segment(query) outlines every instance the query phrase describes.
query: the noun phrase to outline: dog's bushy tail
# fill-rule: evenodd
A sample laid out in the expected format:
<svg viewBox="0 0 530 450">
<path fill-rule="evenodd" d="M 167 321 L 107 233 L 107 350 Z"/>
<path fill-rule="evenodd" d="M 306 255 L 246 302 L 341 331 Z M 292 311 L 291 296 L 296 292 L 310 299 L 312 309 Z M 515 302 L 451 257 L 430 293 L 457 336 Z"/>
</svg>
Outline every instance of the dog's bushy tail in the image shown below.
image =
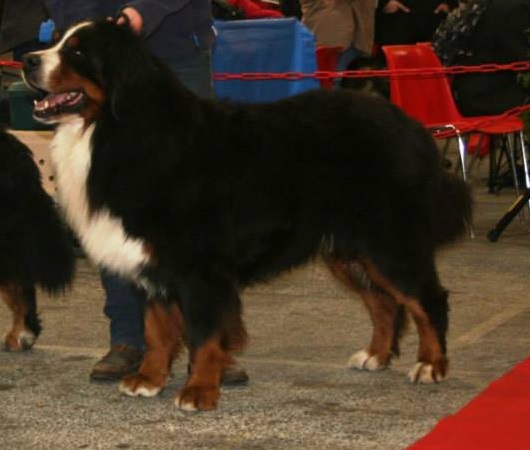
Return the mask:
<svg viewBox="0 0 530 450">
<path fill-rule="evenodd" d="M 451 243 L 469 231 L 472 223 L 472 218 L 473 202 L 471 192 L 469 185 L 452 173 L 442 170 L 435 189 L 433 202 L 432 203 L 434 220 L 432 227 L 434 244 L 438 246 Z"/>
</svg>

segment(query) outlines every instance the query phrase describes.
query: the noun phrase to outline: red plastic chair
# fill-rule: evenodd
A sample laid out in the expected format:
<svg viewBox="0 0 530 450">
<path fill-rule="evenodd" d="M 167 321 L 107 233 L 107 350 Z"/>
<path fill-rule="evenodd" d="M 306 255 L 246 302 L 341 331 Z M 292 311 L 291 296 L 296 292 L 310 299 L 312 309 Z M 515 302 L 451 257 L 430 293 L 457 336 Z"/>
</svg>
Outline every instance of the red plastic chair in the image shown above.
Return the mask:
<svg viewBox="0 0 530 450">
<path fill-rule="evenodd" d="M 443 74 L 423 76 L 395 76 L 390 79 L 391 100 L 411 116 L 433 131 L 452 129 L 456 132 L 459 146 L 459 153 L 463 177 L 467 181 L 466 159 L 467 149 L 466 138 L 474 133 L 478 133 L 489 136 L 507 136 L 509 158 L 513 171 L 515 171 L 515 140 L 519 141 L 525 175 L 526 187 L 530 188 L 530 181 L 523 130 L 524 126 L 521 120 L 513 117 L 505 118 L 492 124 L 477 125 L 477 121 L 481 122 L 500 118 L 496 116 L 463 117 L 456 106 L 447 76 Z M 420 43 L 413 45 L 402 45 L 384 46 L 383 49 L 389 69 L 423 69 L 439 68 L 443 66 L 429 43 Z M 514 183 L 519 194 L 519 184 L 514 172 Z"/>
<path fill-rule="evenodd" d="M 317 67 L 319 71 L 335 71 L 340 54 L 342 51 L 342 47 L 338 46 L 318 46 L 316 49 L 316 53 Z M 319 80 L 321 88 L 326 89 L 332 89 L 334 85 L 334 80 L 331 78 L 327 79 L 323 79 Z"/>
</svg>

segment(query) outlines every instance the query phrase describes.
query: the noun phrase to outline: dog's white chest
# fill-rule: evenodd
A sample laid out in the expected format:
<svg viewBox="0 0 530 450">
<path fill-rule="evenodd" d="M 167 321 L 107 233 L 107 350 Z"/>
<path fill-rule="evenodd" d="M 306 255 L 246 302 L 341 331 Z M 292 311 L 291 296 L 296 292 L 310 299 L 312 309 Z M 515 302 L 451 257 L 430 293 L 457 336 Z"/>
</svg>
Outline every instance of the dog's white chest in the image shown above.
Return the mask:
<svg viewBox="0 0 530 450">
<path fill-rule="evenodd" d="M 84 131 L 83 126 L 83 121 L 79 120 L 60 125 L 52 143 L 52 159 L 56 172 L 56 179 L 60 203 L 65 211 L 68 222 L 78 236 L 87 254 L 97 264 L 123 276 L 135 278 L 142 266 L 148 262 L 148 258 L 143 249 L 143 241 L 132 238 L 125 233 L 121 219 L 112 216 L 108 210 L 103 209 L 93 214 L 89 214 L 87 190 L 87 179 L 91 163 L 91 139 L 94 129 L 94 124 Z"/>
</svg>

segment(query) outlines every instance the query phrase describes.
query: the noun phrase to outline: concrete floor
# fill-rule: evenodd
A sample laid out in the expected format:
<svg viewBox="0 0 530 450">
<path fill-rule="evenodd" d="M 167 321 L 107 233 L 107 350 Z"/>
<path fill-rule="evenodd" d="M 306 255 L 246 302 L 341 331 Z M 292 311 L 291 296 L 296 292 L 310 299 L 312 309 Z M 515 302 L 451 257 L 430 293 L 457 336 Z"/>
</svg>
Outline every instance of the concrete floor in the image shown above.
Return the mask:
<svg viewBox="0 0 530 450">
<path fill-rule="evenodd" d="M 103 295 L 95 268 L 82 259 L 73 291 L 60 298 L 40 297 L 40 309 L 45 329 L 34 350 L 20 354 L 0 352 L 0 449 L 234 449 L 332 449 L 403 449 L 429 431 L 439 419 L 458 410 L 494 380 L 529 355 L 530 292 L 527 273 L 530 266 L 530 231 L 516 219 L 495 244 L 484 237 L 514 198 L 513 189 L 505 188 L 497 195 L 486 194 L 486 182 L 479 169 L 473 181 L 477 206 L 475 218 L 476 239 L 469 239 L 439 254 L 439 269 L 443 283 L 451 292 L 451 322 L 448 340 L 451 363 L 450 377 L 446 383 L 430 386 L 410 385 L 405 374 L 413 366 L 417 340 L 413 332 L 404 339 L 402 356 L 391 369 L 372 374 L 347 370 L 344 365 L 351 353 L 364 347 L 372 329 L 361 303 L 349 297 L 319 263 L 294 272 L 266 285 L 245 292 L 245 318 L 252 339 L 242 360 L 252 379 L 248 387 L 224 388 L 218 411 L 203 413 L 184 413 L 173 407 L 173 397 L 184 381 L 184 358 L 174 367 L 174 376 L 166 390 L 157 398 L 137 399 L 121 396 L 115 384 L 90 384 L 87 377 L 92 366 L 107 350 L 107 322 L 102 313 Z M 0 305 L 0 330 L 7 329 L 10 319 L 6 308 Z"/>
</svg>

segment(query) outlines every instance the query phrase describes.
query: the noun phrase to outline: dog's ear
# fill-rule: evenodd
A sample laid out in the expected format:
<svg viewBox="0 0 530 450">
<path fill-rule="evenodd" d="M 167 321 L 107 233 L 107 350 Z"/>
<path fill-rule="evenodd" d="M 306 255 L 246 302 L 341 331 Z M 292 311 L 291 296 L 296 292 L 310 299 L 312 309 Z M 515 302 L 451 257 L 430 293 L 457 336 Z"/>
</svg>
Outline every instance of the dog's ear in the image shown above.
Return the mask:
<svg viewBox="0 0 530 450">
<path fill-rule="evenodd" d="M 125 84 L 116 87 L 113 91 L 110 101 L 111 101 L 111 109 L 113 117 L 119 122 L 127 122 L 133 114 L 133 110 L 135 107 L 135 96 L 140 95 L 133 84 Z"/>
<path fill-rule="evenodd" d="M 110 101 L 112 114 L 117 121 L 122 122 L 126 122 L 139 117 L 148 117 L 153 101 L 157 95 L 155 91 L 156 80 L 144 73 L 140 74 L 136 73 L 135 76 L 125 78 L 115 85 L 111 92 Z"/>
</svg>

